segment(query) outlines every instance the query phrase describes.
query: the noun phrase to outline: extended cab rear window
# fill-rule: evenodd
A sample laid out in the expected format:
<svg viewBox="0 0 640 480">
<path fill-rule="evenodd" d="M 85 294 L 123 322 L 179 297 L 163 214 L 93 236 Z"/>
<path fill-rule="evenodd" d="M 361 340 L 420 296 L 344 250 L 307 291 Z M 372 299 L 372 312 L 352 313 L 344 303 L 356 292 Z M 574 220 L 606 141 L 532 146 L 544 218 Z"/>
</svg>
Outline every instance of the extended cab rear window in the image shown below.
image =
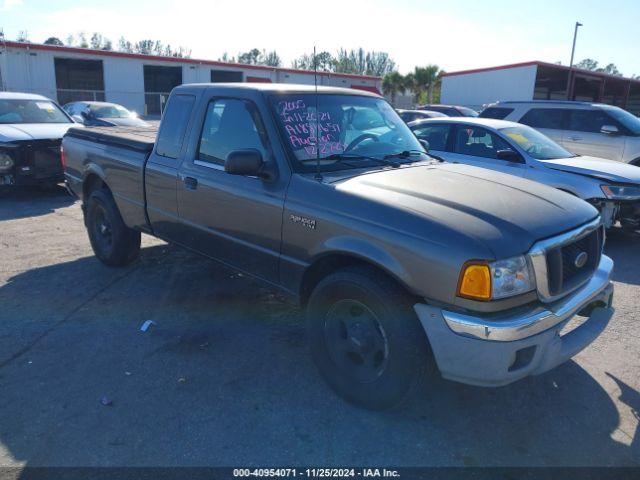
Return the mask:
<svg viewBox="0 0 640 480">
<path fill-rule="evenodd" d="M 479 117 L 484 118 L 498 119 L 500 120 L 505 118 L 515 110 L 513 108 L 497 107 L 489 107 L 480 113 Z"/>
<path fill-rule="evenodd" d="M 189 95 L 178 94 L 171 96 L 162 118 L 161 125 L 156 146 L 156 153 L 161 156 L 174 159 L 177 159 L 181 150 L 187 125 L 195 102 L 195 96 Z"/>
</svg>

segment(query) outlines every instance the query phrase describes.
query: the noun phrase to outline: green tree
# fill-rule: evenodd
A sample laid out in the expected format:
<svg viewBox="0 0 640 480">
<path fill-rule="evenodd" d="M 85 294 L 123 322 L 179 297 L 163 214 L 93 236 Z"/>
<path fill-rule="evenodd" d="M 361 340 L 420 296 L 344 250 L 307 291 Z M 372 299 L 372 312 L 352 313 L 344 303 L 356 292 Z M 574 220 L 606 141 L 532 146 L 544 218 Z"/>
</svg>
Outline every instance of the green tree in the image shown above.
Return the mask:
<svg viewBox="0 0 640 480">
<path fill-rule="evenodd" d="M 434 93 L 440 82 L 440 71 L 438 65 L 428 65 L 424 67 L 415 67 L 413 72 L 406 76 L 406 80 L 407 88 L 413 92 L 414 96 L 414 101 L 417 103 L 421 103 L 426 99 L 429 103 L 433 103 Z"/>
<path fill-rule="evenodd" d="M 335 71 L 335 60 L 333 56 L 330 52 L 324 51 L 323 52 L 317 53 L 315 57 L 316 64 L 319 71 L 327 72 L 331 72 Z M 292 68 L 307 70 L 314 70 L 314 58 L 313 54 L 304 54 L 292 62 Z"/>
<path fill-rule="evenodd" d="M 588 58 L 582 60 L 574 65 L 576 68 L 581 69 L 595 71 L 598 67 L 598 62 L 592 59 Z"/>
<path fill-rule="evenodd" d="M 396 98 L 398 93 L 405 93 L 406 89 L 406 82 L 404 77 L 397 71 L 392 72 L 388 73 L 384 76 L 382 84 L 382 89 L 384 94 L 390 97 L 392 105 L 395 105 Z"/>
<path fill-rule="evenodd" d="M 353 50 L 340 49 L 335 58 L 335 72 L 342 73 L 383 76 L 395 69 L 395 63 L 386 52 L 366 51 L 361 48 Z"/>
<path fill-rule="evenodd" d="M 268 52 L 263 51 L 260 61 L 266 66 L 279 67 L 282 65 L 281 59 L 275 50 Z"/>
<path fill-rule="evenodd" d="M 250 49 L 250 51 L 238 54 L 238 63 L 252 65 L 257 65 L 259 61 L 261 54 L 260 50 L 256 48 Z"/>
<path fill-rule="evenodd" d="M 598 72 L 609 74 L 613 75 L 622 76 L 622 74 L 618 69 L 616 65 L 612 63 L 610 63 L 603 67 L 599 66 L 599 62 L 592 59 L 588 58 L 582 60 L 574 65 L 576 68 Z"/>
<path fill-rule="evenodd" d="M 104 40 L 102 35 L 96 32 L 92 34 L 90 41 L 90 45 L 92 49 L 101 49 L 103 45 Z"/>
<path fill-rule="evenodd" d="M 89 47 L 89 43 L 87 42 L 86 33 L 84 32 L 79 32 L 77 38 L 78 36 L 78 42 L 77 46 L 81 48 L 87 48 Z"/>
<path fill-rule="evenodd" d="M 64 44 L 59 38 L 55 37 L 48 37 L 44 42 L 44 44 L 49 45 L 63 46 Z"/>
<path fill-rule="evenodd" d="M 229 63 L 237 63 L 236 61 L 236 57 L 229 56 L 228 52 L 224 52 L 222 56 L 218 58 L 218 61 Z"/>
<path fill-rule="evenodd" d="M 121 52 L 129 53 L 133 53 L 133 46 L 130 41 L 126 40 L 124 37 L 120 37 L 119 41 L 118 42 L 118 50 Z"/>
</svg>

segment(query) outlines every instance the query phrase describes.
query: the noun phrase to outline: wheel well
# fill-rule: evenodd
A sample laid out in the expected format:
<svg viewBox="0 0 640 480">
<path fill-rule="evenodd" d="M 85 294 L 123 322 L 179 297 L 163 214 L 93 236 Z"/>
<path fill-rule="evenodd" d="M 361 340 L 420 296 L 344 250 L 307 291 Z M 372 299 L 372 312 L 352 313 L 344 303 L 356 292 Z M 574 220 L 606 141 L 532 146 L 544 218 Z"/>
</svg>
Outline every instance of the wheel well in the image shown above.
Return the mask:
<svg viewBox="0 0 640 480">
<path fill-rule="evenodd" d="M 91 192 L 97 189 L 104 189 L 109 190 L 109 189 L 105 182 L 96 174 L 89 174 L 85 179 L 83 183 L 83 200 L 86 201 Z"/>
<path fill-rule="evenodd" d="M 639 157 L 629 162 L 631 165 L 640 167 L 640 157 Z"/>
<path fill-rule="evenodd" d="M 300 288 L 300 302 L 301 306 L 305 306 L 315 287 L 322 279 L 334 272 L 343 268 L 355 266 L 362 266 L 374 269 L 388 277 L 399 285 L 410 295 L 404 284 L 386 270 L 378 265 L 353 255 L 347 254 L 330 254 L 318 259 L 305 271 Z"/>
</svg>

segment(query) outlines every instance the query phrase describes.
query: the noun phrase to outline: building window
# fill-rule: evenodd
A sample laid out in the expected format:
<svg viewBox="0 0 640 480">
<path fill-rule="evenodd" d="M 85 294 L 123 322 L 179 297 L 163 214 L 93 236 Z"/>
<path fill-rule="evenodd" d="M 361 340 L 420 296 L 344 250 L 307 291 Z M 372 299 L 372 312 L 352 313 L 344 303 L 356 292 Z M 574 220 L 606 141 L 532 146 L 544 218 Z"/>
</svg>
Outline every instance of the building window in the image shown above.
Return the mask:
<svg viewBox="0 0 640 480">
<path fill-rule="evenodd" d="M 234 83 L 243 82 L 243 71 L 216 70 L 211 69 L 211 83 Z"/>
<path fill-rule="evenodd" d="M 145 103 L 146 115 L 160 115 L 164 109 L 165 104 L 172 89 L 182 83 L 182 67 L 176 67 L 149 65 L 143 65 L 144 75 Z"/>
<path fill-rule="evenodd" d="M 568 76 L 568 71 L 560 67 L 556 68 L 541 66 L 537 67 L 534 95 L 533 99 L 540 100 L 567 100 L 566 91 Z"/>
<path fill-rule="evenodd" d="M 62 58 L 54 58 L 54 64 L 58 102 L 63 105 L 70 102 L 77 101 L 105 101 L 105 94 L 103 64 L 102 60 L 85 60 Z"/>
</svg>

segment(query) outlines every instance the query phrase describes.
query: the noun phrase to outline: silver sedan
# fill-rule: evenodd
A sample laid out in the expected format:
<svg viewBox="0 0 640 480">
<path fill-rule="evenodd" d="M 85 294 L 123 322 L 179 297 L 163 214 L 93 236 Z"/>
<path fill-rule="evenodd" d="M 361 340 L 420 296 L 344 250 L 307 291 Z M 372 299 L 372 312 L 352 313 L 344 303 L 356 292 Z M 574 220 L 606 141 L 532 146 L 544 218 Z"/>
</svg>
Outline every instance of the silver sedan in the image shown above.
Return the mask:
<svg viewBox="0 0 640 480">
<path fill-rule="evenodd" d="M 611 228 L 618 220 L 623 227 L 632 230 L 640 229 L 640 167 L 594 157 L 574 155 L 541 133 L 530 127 L 509 121 L 479 118 L 438 118 L 410 122 L 409 126 L 420 140 L 429 144 L 429 152 L 449 162 L 469 164 L 518 176 L 549 185 L 584 199 L 599 208 L 606 226 Z"/>
</svg>

